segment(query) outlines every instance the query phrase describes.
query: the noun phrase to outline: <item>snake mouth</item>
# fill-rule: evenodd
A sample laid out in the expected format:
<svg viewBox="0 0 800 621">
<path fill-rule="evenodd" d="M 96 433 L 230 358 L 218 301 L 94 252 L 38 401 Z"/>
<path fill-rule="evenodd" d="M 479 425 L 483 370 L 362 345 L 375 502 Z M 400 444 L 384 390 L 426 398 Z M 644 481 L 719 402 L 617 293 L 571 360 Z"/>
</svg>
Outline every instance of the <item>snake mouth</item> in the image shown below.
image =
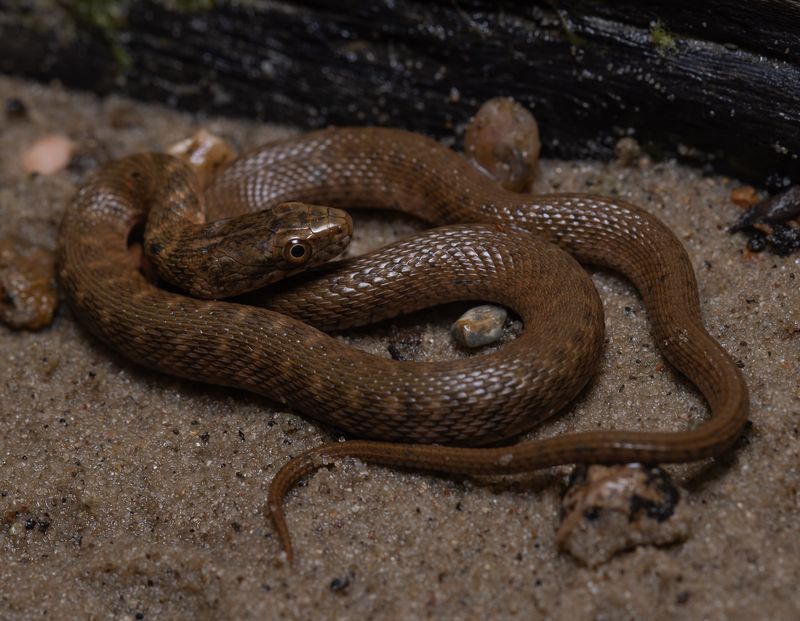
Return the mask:
<svg viewBox="0 0 800 621">
<path fill-rule="evenodd" d="M 320 262 L 328 261 L 337 257 L 348 247 L 352 239 L 352 234 L 345 234 L 340 238 L 338 242 L 331 244 L 326 250 L 323 257 Z"/>
<path fill-rule="evenodd" d="M 351 216 L 345 211 L 337 208 L 308 205 L 310 218 L 309 227 L 311 234 L 311 241 L 314 246 L 314 255 L 308 266 L 321 264 L 334 258 L 343 252 L 352 240 L 353 224 Z"/>
<path fill-rule="evenodd" d="M 296 269 L 292 269 L 292 273 L 298 273 L 313 268 L 323 267 L 327 263 L 339 256 L 347 247 L 351 240 L 351 236 L 347 235 L 334 242 L 320 248 L 316 248 L 312 259 L 305 265 Z"/>
</svg>

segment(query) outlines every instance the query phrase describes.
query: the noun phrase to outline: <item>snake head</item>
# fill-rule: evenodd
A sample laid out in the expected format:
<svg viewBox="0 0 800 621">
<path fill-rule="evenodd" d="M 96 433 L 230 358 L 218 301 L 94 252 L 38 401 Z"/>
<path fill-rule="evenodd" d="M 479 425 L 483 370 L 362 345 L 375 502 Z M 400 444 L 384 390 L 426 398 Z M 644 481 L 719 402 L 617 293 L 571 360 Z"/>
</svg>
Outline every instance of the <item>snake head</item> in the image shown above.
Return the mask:
<svg viewBox="0 0 800 621">
<path fill-rule="evenodd" d="M 328 261 L 342 252 L 350 242 L 353 228 L 349 214 L 343 210 L 299 202 L 286 202 L 271 209 L 230 219 L 227 233 L 221 237 L 214 250 L 213 268 L 208 272 L 209 280 L 215 281 L 216 294 L 223 297 L 249 292 Z"/>
<path fill-rule="evenodd" d="M 169 245 L 165 244 L 154 255 L 154 259 L 162 262 L 159 266 L 159 274 L 165 280 L 199 298 L 225 298 L 247 293 L 329 260 L 341 253 L 349 243 L 352 235 L 352 220 L 344 210 L 295 202 L 280 204 L 274 208 L 199 225 L 187 226 L 188 234 Z"/>
<path fill-rule="evenodd" d="M 348 213 L 339 209 L 299 202 L 286 202 L 273 209 L 271 248 L 271 258 L 277 271 L 282 271 L 286 275 L 304 269 L 325 263 L 342 252 L 349 243 L 352 235 L 352 221 Z"/>
</svg>

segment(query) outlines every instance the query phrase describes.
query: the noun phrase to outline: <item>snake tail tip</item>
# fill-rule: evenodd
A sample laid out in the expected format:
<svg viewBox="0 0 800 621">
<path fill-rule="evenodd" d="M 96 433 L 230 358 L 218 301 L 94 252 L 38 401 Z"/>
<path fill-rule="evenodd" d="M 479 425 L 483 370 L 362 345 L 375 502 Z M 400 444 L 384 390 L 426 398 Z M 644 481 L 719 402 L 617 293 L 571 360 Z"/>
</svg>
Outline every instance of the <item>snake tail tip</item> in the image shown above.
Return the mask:
<svg viewBox="0 0 800 621">
<path fill-rule="evenodd" d="M 292 564 L 294 559 L 293 548 L 291 538 L 286 520 L 280 505 L 269 503 L 268 508 L 269 514 L 277 534 L 278 540 L 284 557 L 288 564 Z"/>
<path fill-rule="evenodd" d="M 292 543 L 287 531 L 286 535 L 279 533 L 279 542 L 282 549 L 281 554 L 288 565 L 293 565 L 294 559 L 294 553 Z"/>
</svg>

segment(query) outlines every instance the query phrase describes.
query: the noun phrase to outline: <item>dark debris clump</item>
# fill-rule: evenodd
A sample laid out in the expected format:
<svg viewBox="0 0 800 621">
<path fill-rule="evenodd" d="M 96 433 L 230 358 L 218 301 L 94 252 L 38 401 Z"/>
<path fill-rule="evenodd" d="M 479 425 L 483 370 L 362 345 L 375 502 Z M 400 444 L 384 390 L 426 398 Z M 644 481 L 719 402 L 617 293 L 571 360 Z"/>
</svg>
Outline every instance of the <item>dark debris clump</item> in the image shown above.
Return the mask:
<svg viewBox="0 0 800 621">
<path fill-rule="evenodd" d="M 748 248 L 754 252 L 760 252 L 769 246 L 776 254 L 787 255 L 800 250 L 800 186 L 794 186 L 782 192 L 757 203 L 745 211 L 730 229 L 730 233 L 743 232 L 749 235 Z"/>
</svg>

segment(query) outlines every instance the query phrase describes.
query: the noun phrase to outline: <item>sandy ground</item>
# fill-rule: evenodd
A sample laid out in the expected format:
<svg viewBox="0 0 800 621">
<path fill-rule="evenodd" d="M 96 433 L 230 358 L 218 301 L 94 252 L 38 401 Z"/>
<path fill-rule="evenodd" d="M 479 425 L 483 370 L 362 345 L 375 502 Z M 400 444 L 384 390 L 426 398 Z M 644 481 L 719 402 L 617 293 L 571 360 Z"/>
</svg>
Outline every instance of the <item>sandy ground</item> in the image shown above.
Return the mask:
<svg viewBox="0 0 800 621">
<path fill-rule="evenodd" d="M 686 245 L 698 276 L 704 314 L 710 330 L 739 362 L 752 390 L 752 430 L 728 458 L 668 469 L 685 489 L 692 533 L 686 542 L 666 548 L 640 548 L 590 570 L 554 548 L 561 498 L 570 467 L 510 479 L 472 480 L 394 471 L 347 461 L 320 473 L 290 495 L 287 505 L 299 558 L 292 568 L 280 562 L 277 542 L 263 510 L 269 479 L 289 457 L 337 436 L 256 396 L 172 379 L 138 367 L 97 342 L 62 307 L 52 328 L 35 333 L 16 333 L 0 326 L 0 547 L 0 619 L 63 618 L 112 619 L 505 619 L 800 619 L 800 466 L 800 258 L 743 252 L 744 240 L 727 235 L 726 227 L 738 214 L 727 198 L 736 181 L 668 163 L 625 167 L 620 164 L 546 161 L 536 186 L 537 191 L 578 190 L 616 195 L 645 206 L 668 223 Z M 52 248 L 63 207 L 84 175 L 106 160 L 137 150 L 160 149 L 205 125 L 243 148 L 292 131 L 222 119 L 203 119 L 114 98 L 103 100 L 0 77 L 0 102 L 17 96 L 28 106 L 28 119 L 0 119 L 0 227 Z M 598 377 L 576 404 L 531 436 L 595 429 L 685 429 L 708 415 L 697 393 L 671 371 L 655 350 L 641 302 L 632 287 L 613 274 L 592 273 L 605 305 L 608 329 L 605 357 Z M 448 310 L 357 332 L 351 340 L 386 357 L 389 342 L 427 358 L 453 354 L 445 329 L 457 311 Z M 20 168 L 20 151 L 41 135 L 63 131 L 78 144 L 72 167 L 51 177 L 27 177 Z M 373 215 L 358 217 L 355 253 L 415 229 L 406 218 Z"/>
</svg>

